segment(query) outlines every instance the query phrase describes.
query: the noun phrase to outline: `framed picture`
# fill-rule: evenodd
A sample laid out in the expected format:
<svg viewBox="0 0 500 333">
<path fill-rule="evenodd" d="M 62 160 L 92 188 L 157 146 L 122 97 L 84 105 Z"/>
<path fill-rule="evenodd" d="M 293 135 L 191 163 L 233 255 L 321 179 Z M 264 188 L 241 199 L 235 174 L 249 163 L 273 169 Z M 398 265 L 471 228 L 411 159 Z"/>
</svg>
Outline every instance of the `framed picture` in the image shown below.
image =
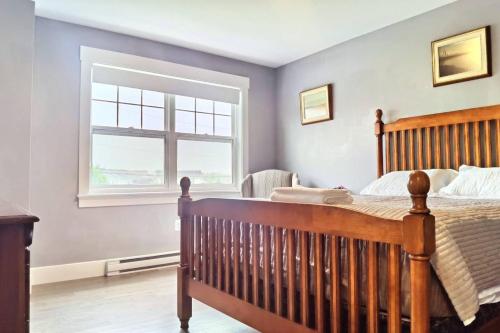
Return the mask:
<svg viewBox="0 0 500 333">
<path fill-rule="evenodd" d="M 432 42 L 433 74 L 433 87 L 454 83 L 486 77 L 492 75 L 491 56 L 490 26 L 481 28 L 439 40 Z"/>
<path fill-rule="evenodd" d="M 301 123 L 304 125 L 333 119 L 332 100 L 332 84 L 328 84 L 323 86 L 305 91 L 300 93 L 300 105 Z"/>
</svg>

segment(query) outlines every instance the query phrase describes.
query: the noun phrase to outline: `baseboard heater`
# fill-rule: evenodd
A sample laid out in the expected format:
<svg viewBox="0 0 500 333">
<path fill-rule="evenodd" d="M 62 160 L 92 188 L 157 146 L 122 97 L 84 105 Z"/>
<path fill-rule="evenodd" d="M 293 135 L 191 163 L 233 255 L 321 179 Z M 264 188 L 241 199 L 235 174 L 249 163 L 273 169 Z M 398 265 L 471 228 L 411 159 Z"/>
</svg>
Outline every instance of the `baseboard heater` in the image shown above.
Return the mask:
<svg viewBox="0 0 500 333">
<path fill-rule="evenodd" d="M 158 254 L 125 258 L 110 260 L 106 262 L 106 276 L 113 276 L 138 272 L 159 269 L 179 264 L 180 260 L 180 254 L 179 250 L 174 252 L 170 252 Z"/>
</svg>

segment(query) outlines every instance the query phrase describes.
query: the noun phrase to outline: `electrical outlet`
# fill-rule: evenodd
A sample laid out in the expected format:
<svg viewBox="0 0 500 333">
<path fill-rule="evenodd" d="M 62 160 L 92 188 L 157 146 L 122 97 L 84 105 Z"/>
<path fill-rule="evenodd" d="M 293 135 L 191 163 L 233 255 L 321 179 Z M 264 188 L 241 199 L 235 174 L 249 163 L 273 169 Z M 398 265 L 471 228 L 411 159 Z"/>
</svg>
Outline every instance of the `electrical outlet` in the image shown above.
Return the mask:
<svg viewBox="0 0 500 333">
<path fill-rule="evenodd" d="M 174 228 L 175 231 L 180 231 L 180 220 L 178 217 L 175 221 Z"/>
</svg>

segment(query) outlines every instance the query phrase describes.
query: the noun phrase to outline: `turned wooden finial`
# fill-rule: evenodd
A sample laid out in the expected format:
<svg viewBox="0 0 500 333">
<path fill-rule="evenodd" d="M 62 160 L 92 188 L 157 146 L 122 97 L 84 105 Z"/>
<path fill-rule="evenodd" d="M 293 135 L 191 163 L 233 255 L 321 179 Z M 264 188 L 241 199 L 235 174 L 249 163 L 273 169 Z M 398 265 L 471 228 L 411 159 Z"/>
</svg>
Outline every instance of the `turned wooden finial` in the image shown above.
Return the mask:
<svg viewBox="0 0 500 333">
<path fill-rule="evenodd" d="M 409 179 L 408 188 L 409 192 L 410 192 L 413 205 L 409 212 L 413 214 L 429 214 L 430 212 L 427 206 L 426 202 L 427 194 L 430 188 L 430 180 L 427 174 L 422 171 L 418 170 L 412 172 Z"/>
<path fill-rule="evenodd" d="M 377 173 L 378 177 L 381 177 L 384 173 L 384 165 L 383 159 L 384 161 L 383 154 L 384 156 L 383 142 L 384 128 L 384 124 L 381 118 L 382 118 L 383 113 L 381 109 L 377 109 L 375 113 L 376 117 L 375 128 L 375 135 L 377 138 Z"/>
<path fill-rule="evenodd" d="M 191 183 L 189 177 L 184 177 L 180 180 L 180 184 L 182 192 L 181 198 L 182 197 L 189 197 L 189 190 Z"/>
<path fill-rule="evenodd" d="M 384 128 L 384 124 L 382 120 L 383 111 L 381 109 L 377 109 L 375 113 L 376 117 L 375 126 L 375 135 L 377 136 L 381 136 L 379 135 L 383 134 Z"/>
</svg>

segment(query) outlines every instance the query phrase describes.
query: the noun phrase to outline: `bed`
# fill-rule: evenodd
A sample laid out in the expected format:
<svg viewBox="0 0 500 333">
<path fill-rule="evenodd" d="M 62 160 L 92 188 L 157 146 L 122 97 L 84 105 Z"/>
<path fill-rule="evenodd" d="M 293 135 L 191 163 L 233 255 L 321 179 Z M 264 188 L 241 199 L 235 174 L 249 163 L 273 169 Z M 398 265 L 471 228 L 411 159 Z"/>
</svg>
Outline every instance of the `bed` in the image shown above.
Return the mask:
<svg viewBox="0 0 500 333">
<path fill-rule="evenodd" d="M 377 332 L 385 329 L 389 332 L 500 332 L 500 304 L 474 305 L 460 281 L 461 275 L 444 274 L 442 269 L 456 258 L 443 256 L 448 250 L 442 248 L 443 226 L 475 211 L 492 211 L 491 223 L 500 213 L 500 202 L 472 203 L 462 211 L 438 198 L 427 198 L 430 184 L 427 174 L 417 170 L 411 174 L 408 185 L 411 198 L 373 198 L 368 202 L 362 197 L 356 199 L 359 204 L 332 206 L 239 199 L 205 199 L 192 201 L 189 195 L 189 178 L 181 179 L 182 192 L 178 206 L 181 223 L 181 260 L 178 270 L 178 315 L 182 328 L 187 329 L 192 312 L 192 298 L 196 299 L 262 332 Z M 382 122 L 382 111 L 377 109 L 375 127 L 378 177 L 392 171 L 439 168 L 457 168 L 462 164 L 490 167 L 500 166 L 500 105 L 400 119 L 387 125 Z M 494 249 L 495 242 L 484 242 L 469 252 L 469 258 L 479 258 L 477 249 Z M 466 327 L 462 323 L 469 313 L 474 313 L 476 320 Z M 388 201 L 395 208 L 385 212 L 380 208 Z M 464 248 L 456 248 L 456 253 L 466 255 Z M 460 238 L 456 230 L 449 238 Z M 449 218 L 455 210 L 457 216 L 453 221 Z M 463 265 L 464 260 L 457 260 L 452 264 Z M 490 237 L 495 233 L 483 232 Z M 428 208 L 435 210 L 435 217 Z M 481 277 L 474 282 L 486 280 Z"/>
</svg>

